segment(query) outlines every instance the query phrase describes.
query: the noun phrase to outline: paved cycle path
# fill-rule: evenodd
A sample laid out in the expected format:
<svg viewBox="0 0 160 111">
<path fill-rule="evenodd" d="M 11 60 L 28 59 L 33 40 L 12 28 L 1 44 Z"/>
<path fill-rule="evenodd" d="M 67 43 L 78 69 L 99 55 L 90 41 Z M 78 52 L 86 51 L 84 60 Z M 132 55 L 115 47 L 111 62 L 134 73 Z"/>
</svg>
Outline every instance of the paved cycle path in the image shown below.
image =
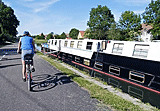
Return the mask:
<svg viewBox="0 0 160 111">
<path fill-rule="evenodd" d="M 0 111 L 88 111 L 105 110 L 109 110 L 98 106 L 99 102 L 95 99 L 90 98 L 90 97 L 89 93 L 81 88 L 75 83 L 67 77 L 63 75 L 62 74 L 62 73 L 45 61 L 35 54 L 34 59 L 34 63 L 36 71 L 32 73 L 33 77 L 33 91 L 28 91 L 27 88 L 27 82 L 23 82 L 22 79 L 22 73 L 21 68 L 22 70 L 21 59 L 21 55 L 16 53 L 15 51 L 5 52 L 0 51 Z M 12 44 L 14 45 L 10 45 L 0 48 L 0 49 L 17 48 L 17 44 Z"/>
</svg>

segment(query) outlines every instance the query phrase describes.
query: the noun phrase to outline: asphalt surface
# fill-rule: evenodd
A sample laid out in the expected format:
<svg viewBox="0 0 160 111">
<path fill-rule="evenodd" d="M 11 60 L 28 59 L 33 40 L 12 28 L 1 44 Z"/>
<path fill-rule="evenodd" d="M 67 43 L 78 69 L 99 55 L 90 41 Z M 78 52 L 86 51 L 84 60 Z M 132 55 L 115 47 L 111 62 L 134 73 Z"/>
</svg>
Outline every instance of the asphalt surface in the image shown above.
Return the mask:
<svg viewBox="0 0 160 111">
<path fill-rule="evenodd" d="M 63 75 L 60 71 L 55 68 L 35 54 L 34 59 L 34 64 L 36 71 L 32 73 L 33 79 L 33 86 L 32 84 L 33 91 L 28 91 L 27 88 L 27 82 L 23 82 L 22 79 L 22 73 L 21 68 L 22 70 L 21 59 L 21 55 L 16 53 L 16 51 L 2 51 L 0 53 L 0 111 L 88 111 L 105 110 L 107 109 L 99 108 L 98 104 L 99 104 L 97 100 L 90 97 L 89 93 L 85 90 L 81 88 L 75 83 L 67 77 Z M 10 45 L 0 48 L 0 50 L 4 49 L 13 48 L 17 48 L 17 44 L 12 44 L 14 45 Z"/>
</svg>

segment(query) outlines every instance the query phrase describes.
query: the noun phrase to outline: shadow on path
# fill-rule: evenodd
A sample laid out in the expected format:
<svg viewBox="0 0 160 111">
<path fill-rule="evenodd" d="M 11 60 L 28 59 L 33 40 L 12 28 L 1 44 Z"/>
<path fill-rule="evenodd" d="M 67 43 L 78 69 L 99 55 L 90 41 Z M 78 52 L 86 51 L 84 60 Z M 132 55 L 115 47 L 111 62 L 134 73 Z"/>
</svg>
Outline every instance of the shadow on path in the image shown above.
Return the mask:
<svg viewBox="0 0 160 111">
<path fill-rule="evenodd" d="M 11 64 L 13 65 L 8 65 L 0 66 L 0 68 L 4 68 L 14 66 L 21 65 L 23 64 Z"/>
<path fill-rule="evenodd" d="M 32 87 L 31 85 L 32 89 L 32 92 L 39 92 L 49 90 L 55 87 L 59 84 L 59 85 L 71 83 L 72 82 L 70 78 L 71 77 L 68 77 L 62 74 L 62 73 L 58 73 L 54 75 L 46 74 L 44 74 L 32 76 L 32 81 L 33 79 L 32 83 Z"/>
<path fill-rule="evenodd" d="M 2 59 L 1 61 L 13 60 L 17 60 L 22 58 L 9 58 L 11 59 L 5 58 L 7 59 Z"/>
</svg>

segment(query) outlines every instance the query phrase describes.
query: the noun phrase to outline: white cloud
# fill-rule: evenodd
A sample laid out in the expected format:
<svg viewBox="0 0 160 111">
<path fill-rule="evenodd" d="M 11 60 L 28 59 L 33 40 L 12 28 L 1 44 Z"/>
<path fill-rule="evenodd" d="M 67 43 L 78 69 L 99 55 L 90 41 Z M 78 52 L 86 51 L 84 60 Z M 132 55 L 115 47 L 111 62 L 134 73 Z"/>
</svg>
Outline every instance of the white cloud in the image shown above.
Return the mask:
<svg viewBox="0 0 160 111">
<path fill-rule="evenodd" d="M 19 33 L 18 35 L 22 35 L 25 30 L 27 30 L 32 34 L 39 34 L 43 32 L 45 34 L 49 34 L 47 33 L 53 32 L 61 34 L 62 32 L 60 31 L 64 30 L 62 31 L 68 31 L 65 28 L 70 26 L 66 26 L 66 21 L 72 21 L 72 18 L 71 17 L 67 17 L 62 15 L 48 14 L 47 17 L 43 16 L 33 13 L 21 12 L 23 11 L 16 10 L 15 14 L 19 16 L 17 16 L 20 21 L 20 26 L 17 28 Z M 62 29 L 63 27 L 65 29 Z"/>
<path fill-rule="evenodd" d="M 145 10 L 138 10 L 134 11 L 134 13 L 138 14 L 142 14 Z"/>
<path fill-rule="evenodd" d="M 112 11 L 114 15 L 115 21 L 118 22 L 120 17 L 122 16 L 120 15 L 124 12 L 120 12 L 116 10 L 112 10 Z M 136 14 L 140 14 L 140 15 L 146 10 L 135 10 L 134 12 L 134 10 L 132 11 Z"/>
<path fill-rule="evenodd" d="M 49 7 L 53 4 L 57 2 L 58 1 L 60 0 L 53 0 L 51 1 L 37 4 L 38 6 L 38 8 L 34 9 L 35 12 L 39 12 L 43 10 L 48 8 Z M 39 7 L 40 7 L 40 8 L 39 9 Z"/>
<path fill-rule="evenodd" d="M 37 12 L 44 11 L 44 10 L 49 8 L 50 6 L 59 1 L 61 0 L 45 0 L 45 3 L 44 1 L 42 2 L 41 0 L 37 2 L 34 0 L 22 0 L 25 1 L 30 1 L 32 2 L 28 2 L 25 4 L 20 4 L 22 5 L 29 8 L 34 12 L 37 13 Z"/>
</svg>

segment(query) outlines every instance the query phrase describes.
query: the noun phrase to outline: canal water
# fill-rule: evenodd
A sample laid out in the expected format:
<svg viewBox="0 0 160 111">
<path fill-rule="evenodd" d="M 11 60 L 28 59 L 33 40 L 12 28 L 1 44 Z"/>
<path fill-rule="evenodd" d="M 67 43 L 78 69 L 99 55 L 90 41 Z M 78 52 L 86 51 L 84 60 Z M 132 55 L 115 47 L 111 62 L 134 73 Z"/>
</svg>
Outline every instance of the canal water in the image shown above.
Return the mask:
<svg viewBox="0 0 160 111">
<path fill-rule="evenodd" d="M 36 44 L 35 45 L 36 49 L 39 51 L 41 51 L 41 47 Z"/>
<path fill-rule="evenodd" d="M 4 48 L 0 49 L 0 55 L 8 55 L 9 53 L 9 55 L 13 54 L 17 54 L 17 48 L 14 47 L 12 50 L 12 48 L 8 49 L 2 49 Z M 41 47 L 39 45 L 38 47 L 36 43 L 35 45 L 36 49 L 39 51 L 41 51 Z"/>
</svg>

